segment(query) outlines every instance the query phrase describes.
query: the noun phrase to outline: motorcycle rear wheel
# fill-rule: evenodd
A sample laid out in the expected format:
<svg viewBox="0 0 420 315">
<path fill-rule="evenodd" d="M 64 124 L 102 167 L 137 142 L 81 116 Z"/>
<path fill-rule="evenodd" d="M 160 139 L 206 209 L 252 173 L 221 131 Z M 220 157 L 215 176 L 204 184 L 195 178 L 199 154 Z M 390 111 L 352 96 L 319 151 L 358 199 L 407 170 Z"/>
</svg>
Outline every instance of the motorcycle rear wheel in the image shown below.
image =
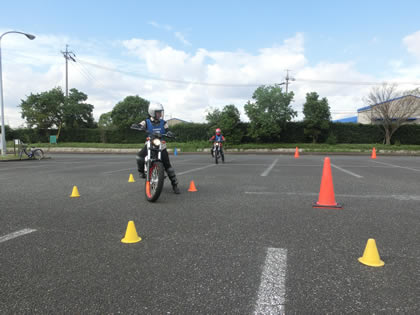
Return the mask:
<svg viewBox="0 0 420 315">
<path fill-rule="evenodd" d="M 35 149 L 33 152 L 33 158 L 38 159 L 36 160 L 40 160 L 43 159 L 44 155 L 44 152 L 40 149 Z"/>
</svg>

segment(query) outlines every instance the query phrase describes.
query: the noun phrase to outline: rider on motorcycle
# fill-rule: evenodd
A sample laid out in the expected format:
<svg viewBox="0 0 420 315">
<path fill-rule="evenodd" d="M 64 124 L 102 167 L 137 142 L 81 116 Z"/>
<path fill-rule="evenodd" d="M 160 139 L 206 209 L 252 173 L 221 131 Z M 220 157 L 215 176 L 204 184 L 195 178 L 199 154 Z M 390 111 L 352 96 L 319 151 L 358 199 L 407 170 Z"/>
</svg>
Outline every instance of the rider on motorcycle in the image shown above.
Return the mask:
<svg viewBox="0 0 420 315">
<path fill-rule="evenodd" d="M 215 142 L 220 142 L 220 153 L 222 157 L 222 160 L 224 160 L 224 154 L 222 144 L 225 140 L 224 136 L 222 135 L 220 127 L 215 130 L 215 135 L 214 135 L 208 140 L 214 143 Z M 212 157 L 214 157 L 213 147 L 212 145 L 211 152 Z"/>
<path fill-rule="evenodd" d="M 149 118 L 139 123 L 139 125 L 149 133 L 158 133 L 165 134 L 165 132 L 169 136 L 173 135 L 171 131 L 169 131 L 169 127 L 167 123 L 163 118 L 164 109 L 161 103 L 150 103 L 148 108 Z M 178 187 L 178 182 L 176 177 L 174 168 L 172 167 L 170 162 L 168 153 L 165 146 L 161 153 L 162 162 L 170 180 L 175 194 L 180 194 L 180 191 Z M 138 170 L 140 177 L 145 178 L 144 169 L 145 158 L 147 155 L 147 146 L 145 145 L 137 154 L 136 158 L 137 162 Z"/>
</svg>

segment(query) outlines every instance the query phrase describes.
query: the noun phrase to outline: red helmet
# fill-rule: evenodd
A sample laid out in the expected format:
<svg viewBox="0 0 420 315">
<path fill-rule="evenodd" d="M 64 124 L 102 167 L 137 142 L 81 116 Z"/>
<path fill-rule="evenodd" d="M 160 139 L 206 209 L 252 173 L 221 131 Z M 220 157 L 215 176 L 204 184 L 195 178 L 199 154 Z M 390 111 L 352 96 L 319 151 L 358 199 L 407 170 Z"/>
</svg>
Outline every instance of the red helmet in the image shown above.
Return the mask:
<svg viewBox="0 0 420 315">
<path fill-rule="evenodd" d="M 216 132 L 216 135 L 221 135 L 221 129 L 219 128 L 217 128 L 215 132 Z"/>
</svg>

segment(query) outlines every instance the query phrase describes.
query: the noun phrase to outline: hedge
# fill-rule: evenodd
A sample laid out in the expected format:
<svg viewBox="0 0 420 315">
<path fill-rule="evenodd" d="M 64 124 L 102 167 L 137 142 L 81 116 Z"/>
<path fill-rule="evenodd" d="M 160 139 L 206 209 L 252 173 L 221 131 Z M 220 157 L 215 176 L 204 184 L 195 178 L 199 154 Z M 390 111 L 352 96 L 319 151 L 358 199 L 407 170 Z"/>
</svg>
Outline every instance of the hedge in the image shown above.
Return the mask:
<svg viewBox="0 0 420 315">
<path fill-rule="evenodd" d="M 143 142 L 145 138 L 145 134 L 134 130 L 129 130 L 106 129 L 97 128 L 95 129 L 62 129 L 59 138 L 59 142 L 133 143 Z M 331 123 L 329 130 L 325 130 L 319 137 L 319 142 L 326 142 L 329 136 L 336 139 L 336 143 L 383 143 L 384 135 L 383 131 L 379 126 L 348 123 Z M 276 142 L 287 143 L 309 143 L 313 140 L 304 134 L 304 126 L 303 122 L 290 122 L 286 124 L 285 128 L 278 137 L 267 139 L 256 139 L 247 135 L 248 123 L 242 122 L 238 127 L 240 136 L 233 140 L 237 143 L 248 143 L 259 142 L 272 143 Z M 193 123 L 185 123 L 176 125 L 170 128 L 177 136 L 176 142 L 185 142 L 207 140 L 211 135 L 211 131 L 207 124 Z M 18 139 L 28 143 L 43 142 L 49 142 L 49 135 L 56 135 L 58 130 L 20 129 L 9 129 L 7 132 L 7 140 Z M 392 138 L 392 143 L 409 144 L 420 144 L 420 125 L 404 125 L 398 129 Z"/>
</svg>

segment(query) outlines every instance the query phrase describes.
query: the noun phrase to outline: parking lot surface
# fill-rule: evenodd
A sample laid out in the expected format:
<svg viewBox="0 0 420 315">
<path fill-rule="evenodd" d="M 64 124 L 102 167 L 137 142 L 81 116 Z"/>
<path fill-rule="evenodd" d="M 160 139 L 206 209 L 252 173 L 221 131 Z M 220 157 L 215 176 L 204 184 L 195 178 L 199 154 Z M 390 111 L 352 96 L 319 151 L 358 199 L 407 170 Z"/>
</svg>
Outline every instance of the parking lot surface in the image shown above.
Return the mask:
<svg viewBox="0 0 420 315">
<path fill-rule="evenodd" d="M 380 156 L 375 160 L 367 156 L 330 156 L 335 198 L 342 205 L 343 209 L 323 209 L 311 208 L 319 195 L 324 159 L 322 155 L 302 155 L 297 160 L 291 155 L 226 155 L 226 163 L 215 165 L 210 155 L 170 155 L 180 183 L 181 194 L 175 196 L 167 179 L 162 193 L 156 204 L 147 202 L 144 195 L 144 181 L 138 177 L 134 155 L 88 154 L 55 154 L 50 160 L 0 163 L 0 313 L 102 313 L 183 314 L 232 314 L 387 313 L 420 314 L 420 157 Z M 380 256 L 386 265 L 376 268 L 358 263 L 369 238 L 375 239 Z M 121 244 L 129 220 L 134 222 L 142 241 L 134 244 Z M 77 186 L 81 197 L 70 198 L 73 186 Z M 198 192 L 187 192 L 192 179 Z M 129 173 L 134 175 L 135 183 L 128 183 Z"/>
</svg>

